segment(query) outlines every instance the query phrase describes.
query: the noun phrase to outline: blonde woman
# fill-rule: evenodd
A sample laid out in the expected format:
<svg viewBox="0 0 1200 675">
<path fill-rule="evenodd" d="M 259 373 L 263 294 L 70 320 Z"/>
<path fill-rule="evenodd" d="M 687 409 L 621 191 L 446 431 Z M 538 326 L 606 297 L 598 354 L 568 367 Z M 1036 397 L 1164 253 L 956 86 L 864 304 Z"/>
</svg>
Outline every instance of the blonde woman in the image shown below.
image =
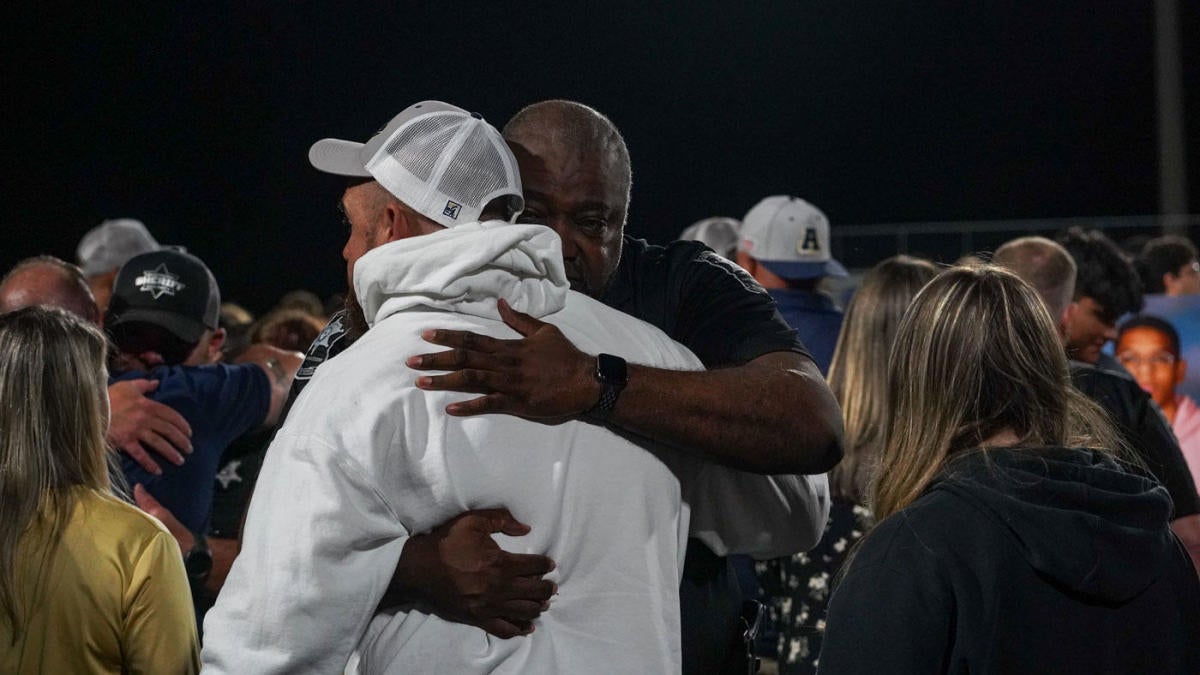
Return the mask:
<svg viewBox="0 0 1200 675">
<path fill-rule="evenodd" d="M 198 670 L 198 646 L 192 609 L 179 546 L 158 522 L 111 495 L 104 435 L 108 420 L 104 337 L 93 327 L 62 310 L 32 307 L 0 315 L 0 482 L 0 668 L 1 673 L 189 673 Z"/>
<path fill-rule="evenodd" d="M 779 634 L 767 653 L 777 652 L 780 675 L 799 675 L 816 671 L 830 588 L 848 552 L 870 526 L 870 512 L 865 506 L 866 480 L 878 454 L 886 402 L 887 358 L 901 317 L 916 293 L 938 273 L 938 268 L 929 261 L 902 255 L 883 260 L 866 273 L 848 306 L 829 370 L 829 384 L 842 409 L 845 428 L 845 453 L 841 462 L 830 472 L 831 504 L 830 517 L 820 543 L 812 550 L 786 558 L 756 564 L 764 594 L 769 598 L 768 613 Z"/>
<path fill-rule="evenodd" d="M 1033 289 L 1006 270 L 982 266 L 944 271 L 918 294 L 901 322 L 889 360 L 888 399 L 879 469 L 870 483 L 869 499 L 879 523 L 864 539 L 832 597 L 819 668 L 828 673 L 1065 672 L 1200 673 L 1200 581 L 1167 523 L 1172 505 L 1163 487 L 1137 472 L 1125 470 L 1109 449 L 1118 443 L 1101 410 L 1071 387 L 1068 365 L 1049 314 Z"/>
</svg>

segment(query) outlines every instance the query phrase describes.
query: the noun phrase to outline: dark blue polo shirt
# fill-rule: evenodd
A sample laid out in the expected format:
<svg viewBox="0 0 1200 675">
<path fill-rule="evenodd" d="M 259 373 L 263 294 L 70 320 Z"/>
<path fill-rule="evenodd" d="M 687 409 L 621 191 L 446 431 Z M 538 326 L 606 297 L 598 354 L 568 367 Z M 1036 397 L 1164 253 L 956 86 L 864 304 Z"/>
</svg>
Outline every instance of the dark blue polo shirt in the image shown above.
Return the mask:
<svg viewBox="0 0 1200 675">
<path fill-rule="evenodd" d="M 825 294 L 788 289 L 768 289 L 769 293 L 776 303 L 778 310 L 788 324 L 797 331 L 798 337 L 811 354 L 822 375 L 827 375 L 843 321 L 843 312 L 835 306 L 831 298 Z"/>
<path fill-rule="evenodd" d="M 224 450 L 235 438 L 263 424 L 269 411 L 271 390 L 266 373 L 256 364 L 157 367 L 149 372 L 129 371 L 110 378 L 110 383 L 134 379 L 155 379 L 161 384 L 147 396 L 180 412 L 191 426 L 193 451 L 181 467 L 159 460 L 164 473 L 159 477 L 149 473 L 123 452 L 120 456 L 122 469 L 130 487 L 139 483 L 190 530 L 199 533 L 206 532 L 212 506 L 214 482 Z"/>
</svg>

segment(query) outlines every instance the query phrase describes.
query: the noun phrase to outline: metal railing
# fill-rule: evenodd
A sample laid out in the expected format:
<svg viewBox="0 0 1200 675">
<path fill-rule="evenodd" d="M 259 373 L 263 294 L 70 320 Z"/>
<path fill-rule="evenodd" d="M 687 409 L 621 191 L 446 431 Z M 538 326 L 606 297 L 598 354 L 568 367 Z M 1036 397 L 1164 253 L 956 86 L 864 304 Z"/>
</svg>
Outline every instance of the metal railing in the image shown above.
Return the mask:
<svg viewBox="0 0 1200 675">
<path fill-rule="evenodd" d="M 890 223 L 835 226 L 831 228 L 833 255 L 847 267 L 861 269 L 869 267 L 888 256 L 903 253 L 918 255 L 942 262 L 951 262 L 963 256 L 990 250 L 1015 237 L 1033 235 L 1053 237 L 1059 232 L 1073 226 L 1102 229 L 1118 242 L 1131 237 L 1154 237 L 1166 232 L 1190 236 L 1195 242 L 1200 234 L 1200 214 L 1173 214 L 1166 215 L 1083 217 L 1003 220 Z"/>
</svg>

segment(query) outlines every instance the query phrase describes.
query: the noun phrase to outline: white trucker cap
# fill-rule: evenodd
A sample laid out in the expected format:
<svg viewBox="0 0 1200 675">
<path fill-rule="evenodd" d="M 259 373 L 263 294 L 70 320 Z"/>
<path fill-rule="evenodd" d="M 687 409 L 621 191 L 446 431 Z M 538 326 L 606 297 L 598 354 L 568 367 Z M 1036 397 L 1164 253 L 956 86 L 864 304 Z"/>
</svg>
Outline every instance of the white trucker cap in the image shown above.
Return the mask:
<svg viewBox="0 0 1200 675">
<path fill-rule="evenodd" d="M 784 279 L 808 279 L 827 276 L 848 276 L 845 268 L 832 257 L 829 221 L 823 212 L 802 199 L 785 195 L 777 195 L 763 199 L 747 213 L 742 222 L 740 251 L 744 252 Z"/>
<path fill-rule="evenodd" d="M 409 107 L 393 118 L 366 143 L 325 138 L 313 144 L 308 155 L 310 163 L 320 171 L 338 175 L 373 178 L 394 196 L 419 213 L 446 227 L 478 221 L 485 206 L 494 199 L 505 196 L 509 198 L 509 218 L 513 221 L 524 207 L 519 171 L 516 161 L 500 133 L 479 115 L 440 101 L 423 101 Z"/>
</svg>

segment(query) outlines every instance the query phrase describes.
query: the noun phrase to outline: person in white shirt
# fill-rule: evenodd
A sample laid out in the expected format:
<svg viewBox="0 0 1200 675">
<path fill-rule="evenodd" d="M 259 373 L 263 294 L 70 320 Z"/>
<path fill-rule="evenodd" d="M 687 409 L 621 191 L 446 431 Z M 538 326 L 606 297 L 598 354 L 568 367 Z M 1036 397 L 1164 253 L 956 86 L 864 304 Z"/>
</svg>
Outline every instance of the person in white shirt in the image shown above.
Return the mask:
<svg viewBox="0 0 1200 675">
<path fill-rule="evenodd" d="M 521 192 L 516 163 L 498 132 L 476 115 L 431 100 L 407 108 L 366 145 L 326 139 L 314 145 L 309 159 L 319 170 L 357 177 L 341 201 L 352 230 L 344 253 L 365 335 L 312 378 L 270 448 L 247 518 L 242 551 L 205 626 L 204 665 L 209 672 L 340 672 L 354 652 L 361 672 L 679 672 L 680 662 L 678 587 L 688 532 L 717 551 L 780 556 L 813 546 L 820 533 L 810 515 L 829 511 L 825 476 L 759 476 L 727 469 L 645 441 L 621 437 L 599 424 L 581 420 L 546 426 L 509 416 L 449 417 L 443 409 L 460 394 L 418 390 L 419 372 L 399 366 L 427 347 L 422 334 L 432 328 L 468 330 L 497 337 L 516 336 L 498 314 L 501 297 L 516 310 L 553 324 L 587 353 L 618 352 L 633 362 L 679 369 L 700 369 L 698 358 L 649 325 L 569 290 L 558 236 L 544 226 L 477 220 L 498 203 L 511 219 L 521 208 Z M 528 635 L 505 641 L 409 606 L 378 607 L 408 535 L 427 530 L 466 510 L 503 506 L 533 530 L 523 537 L 495 536 L 504 550 L 545 554 L 558 563 L 548 578 L 559 592 Z"/>
</svg>

